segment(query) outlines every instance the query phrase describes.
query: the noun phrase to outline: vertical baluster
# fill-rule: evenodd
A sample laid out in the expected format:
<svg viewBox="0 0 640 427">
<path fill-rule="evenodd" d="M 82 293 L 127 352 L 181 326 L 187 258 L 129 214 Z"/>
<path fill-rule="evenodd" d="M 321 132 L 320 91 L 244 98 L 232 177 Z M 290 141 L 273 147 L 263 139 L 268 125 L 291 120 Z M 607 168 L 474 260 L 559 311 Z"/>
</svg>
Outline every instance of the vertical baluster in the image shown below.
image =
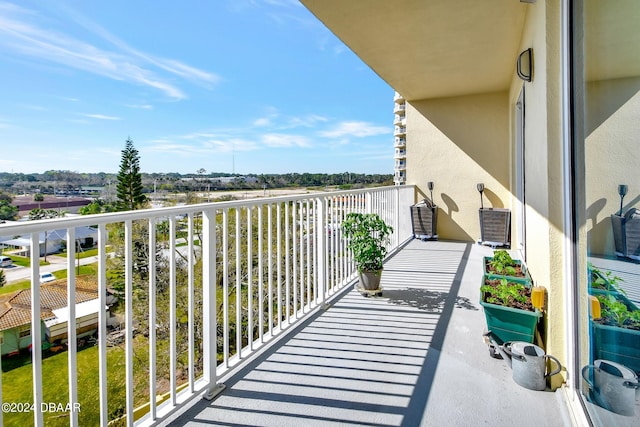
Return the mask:
<svg viewBox="0 0 640 427">
<path fill-rule="evenodd" d="M 306 303 L 308 309 L 311 308 L 311 285 L 312 281 L 311 276 L 311 263 L 313 260 L 313 256 L 311 253 L 311 241 L 313 240 L 313 236 L 311 234 L 311 204 L 307 198 L 306 205 L 307 210 L 306 213 L 306 217 L 307 229 L 305 235 L 306 240 L 307 238 L 307 305 Z"/>
<path fill-rule="evenodd" d="M 125 324 L 126 330 L 125 334 L 126 338 L 125 348 L 126 374 L 126 408 L 127 424 L 133 426 L 133 400 L 134 396 L 133 371 L 133 284 L 133 255 L 132 240 L 133 224 L 131 220 L 126 220 L 124 224 L 125 226 Z"/>
<path fill-rule="evenodd" d="M 40 242 L 38 232 L 31 233 L 31 250 L 30 254 L 31 268 L 31 325 L 32 349 L 33 401 L 34 407 L 39 409 L 43 401 L 42 380 L 42 359 L 41 320 L 40 316 L 41 306 L 39 271 Z M 33 415 L 35 426 L 43 426 L 43 412 L 39 410 L 35 410 Z M 45 243 L 45 252 L 46 254 L 47 248 Z"/>
<path fill-rule="evenodd" d="M 272 205 L 269 203 L 267 214 L 267 237 L 268 275 L 268 298 L 267 302 L 268 306 L 268 330 L 271 337 L 273 336 L 273 266 L 272 249 L 273 245 L 272 226 Z"/>
<path fill-rule="evenodd" d="M 235 207 L 235 217 L 236 223 L 235 238 L 236 258 L 235 262 L 236 266 L 236 308 L 235 306 L 236 314 L 235 324 L 236 336 L 236 353 L 239 360 L 242 356 L 241 352 L 242 344 L 242 322 L 241 320 L 242 316 L 241 273 L 241 207 Z"/>
<path fill-rule="evenodd" d="M 100 425 L 104 426 L 108 424 L 107 386 L 107 346 L 106 342 L 107 324 L 106 310 L 100 309 L 98 312 L 98 324 L 99 378 L 100 421 Z M 108 236 L 105 224 L 99 224 L 98 229 L 98 295 L 99 307 L 106 307 L 106 261 L 107 257 L 106 250 L 106 243 Z"/>
<path fill-rule="evenodd" d="M 156 218 L 150 218 L 148 222 L 149 232 L 149 246 L 148 251 L 149 261 L 148 300 L 149 310 L 148 316 L 149 322 L 149 378 L 149 391 L 150 419 L 155 420 L 157 416 L 156 399 L 157 390 L 156 389 L 157 372 L 156 363 L 156 276 L 155 258 L 156 244 Z"/>
<path fill-rule="evenodd" d="M 169 318 L 170 326 L 170 384 L 171 402 L 172 406 L 176 406 L 176 394 L 177 384 L 176 380 L 177 366 L 177 315 L 176 311 L 177 307 L 177 291 L 176 268 L 176 243 L 175 239 L 176 231 L 176 223 L 175 216 L 171 215 L 169 219 L 169 249 L 170 298 Z"/>
<path fill-rule="evenodd" d="M 217 213 L 215 209 L 211 209 L 203 212 L 202 242 L 203 276 L 203 347 L 204 351 L 203 358 L 204 370 L 203 374 L 208 383 L 208 387 L 204 397 L 208 400 L 212 400 L 216 396 L 223 390 L 225 386 L 217 383 L 217 333 L 216 276 L 216 260 L 217 256 L 216 245 L 216 219 Z"/>
<path fill-rule="evenodd" d="M 75 227 L 69 227 L 67 230 L 67 302 L 68 313 L 67 344 L 68 368 L 69 402 L 72 405 L 78 402 L 77 385 L 77 348 L 76 333 L 77 329 L 76 324 L 76 279 L 75 272 L 76 242 Z M 73 410 L 70 413 L 70 426 L 78 426 L 78 416 L 77 411 Z"/>
<path fill-rule="evenodd" d="M 187 258 L 188 266 L 188 282 L 187 287 L 188 297 L 188 373 L 189 389 L 193 394 L 194 390 L 195 375 L 194 373 L 195 367 L 195 328 L 194 313 L 196 309 L 195 304 L 195 275 L 194 268 L 195 270 L 194 237 L 194 217 L 192 212 L 187 215 L 187 236 L 188 242 L 187 246 L 188 250 Z M 202 242 L 200 242 L 202 250 Z"/>
<path fill-rule="evenodd" d="M 252 206 L 248 206 L 247 210 L 247 278 L 248 282 L 247 291 L 248 328 L 247 332 L 248 342 L 248 347 L 250 351 L 253 351 L 254 334 L 253 321 L 253 278 L 252 274 L 253 252 L 252 244 L 253 238 L 252 236 L 253 230 L 252 226 L 253 216 Z"/>
<path fill-rule="evenodd" d="M 299 205 L 299 223 L 299 236 L 300 270 L 300 298 L 301 314 L 304 314 L 305 298 L 305 276 L 304 267 L 305 263 L 304 242 L 305 236 L 303 226 L 304 228 L 303 204 L 302 200 Z"/>
<path fill-rule="evenodd" d="M 276 217 L 277 221 L 276 228 L 276 245 L 277 279 L 277 316 L 278 320 L 277 322 L 278 330 L 282 331 L 282 320 L 283 316 L 282 309 L 282 255 L 281 251 L 282 243 L 282 235 L 281 224 L 282 220 L 281 215 L 281 203 L 279 202 L 276 209 Z"/>
<path fill-rule="evenodd" d="M 223 215 L 222 240 L 223 240 L 222 246 L 223 260 L 223 300 L 223 362 L 225 367 L 229 367 L 229 313 L 228 288 L 229 284 L 228 257 L 228 237 L 229 233 L 228 226 L 228 209 L 224 208 L 222 213 Z"/>
<path fill-rule="evenodd" d="M 290 309 L 291 311 L 290 302 L 290 236 L 289 229 L 290 225 L 289 210 L 289 202 L 285 202 L 285 302 L 286 322 L 288 326 L 291 322 L 290 315 Z"/>
<path fill-rule="evenodd" d="M 263 242 L 263 215 L 264 205 L 259 206 L 258 215 L 258 288 L 258 309 L 259 319 L 258 323 L 259 329 L 259 341 L 262 345 L 264 341 L 264 279 L 263 275 L 264 265 Z"/>
<path fill-rule="evenodd" d="M 298 269 L 297 262 L 297 246 L 298 248 L 297 239 L 297 203 L 295 200 L 292 204 L 292 281 L 293 303 L 293 315 L 297 320 L 298 314 L 298 303 L 297 280 L 297 273 Z"/>
</svg>

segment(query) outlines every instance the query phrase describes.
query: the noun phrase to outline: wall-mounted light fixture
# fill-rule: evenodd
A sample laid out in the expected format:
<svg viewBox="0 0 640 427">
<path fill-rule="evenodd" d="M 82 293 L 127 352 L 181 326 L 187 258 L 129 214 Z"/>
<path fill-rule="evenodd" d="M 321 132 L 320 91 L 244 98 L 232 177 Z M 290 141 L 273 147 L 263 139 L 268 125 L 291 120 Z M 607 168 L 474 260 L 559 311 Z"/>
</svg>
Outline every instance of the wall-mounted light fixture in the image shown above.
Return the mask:
<svg viewBox="0 0 640 427">
<path fill-rule="evenodd" d="M 532 81 L 533 69 L 533 60 L 532 47 L 519 54 L 517 61 L 517 74 L 519 78 L 525 81 L 530 82 Z"/>
<path fill-rule="evenodd" d="M 432 192 L 434 188 L 434 183 L 430 181 L 428 183 L 427 181 L 427 186 L 430 192 L 430 197 L 432 204 L 433 202 L 433 196 Z"/>
<path fill-rule="evenodd" d="M 623 202 L 624 196 L 627 194 L 628 190 L 628 185 L 622 184 L 621 183 L 618 187 L 618 193 L 620 196 L 620 205 L 619 216 L 622 216 Z"/>
<path fill-rule="evenodd" d="M 482 183 L 478 183 L 477 186 L 477 190 L 479 191 L 480 195 L 481 204 L 481 208 L 483 208 L 483 198 L 484 184 Z"/>
</svg>

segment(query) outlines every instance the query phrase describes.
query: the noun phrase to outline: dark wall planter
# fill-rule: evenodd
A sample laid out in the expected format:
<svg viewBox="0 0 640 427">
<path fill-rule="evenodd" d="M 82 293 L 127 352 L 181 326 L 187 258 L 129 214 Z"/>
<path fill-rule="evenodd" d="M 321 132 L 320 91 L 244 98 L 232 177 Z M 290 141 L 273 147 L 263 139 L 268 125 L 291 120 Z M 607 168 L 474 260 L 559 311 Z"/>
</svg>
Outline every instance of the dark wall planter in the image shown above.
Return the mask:
<svg viewBox="0 0 640 427">
<path fill-rule="evenodd" d="M 499 208 L 480 208 L 479 211 L 480 226 L 481 232 L 481 243 L 486 245 L 495 246 L 510 246 L 510 221 L 511 213 L 509 209 Z"/>
<path fill-rule="evenodd" d="M 617 256 L 631 258 L 629 259 L 640 260 L 640 212 L 634 208 L 626 212 L 624 216 L 616 215 L 611 215 L 611 219 L 615 246 L 615 252 Z"/>
<path fill-rule="evenodd" d="M 437 206 L 426 199 L 424 201 L 415 205 L 411 206 L 411 216 L 414 238 L 425 240 L 435 240 L 438 238 L 437 231 Z"/>
</svg>

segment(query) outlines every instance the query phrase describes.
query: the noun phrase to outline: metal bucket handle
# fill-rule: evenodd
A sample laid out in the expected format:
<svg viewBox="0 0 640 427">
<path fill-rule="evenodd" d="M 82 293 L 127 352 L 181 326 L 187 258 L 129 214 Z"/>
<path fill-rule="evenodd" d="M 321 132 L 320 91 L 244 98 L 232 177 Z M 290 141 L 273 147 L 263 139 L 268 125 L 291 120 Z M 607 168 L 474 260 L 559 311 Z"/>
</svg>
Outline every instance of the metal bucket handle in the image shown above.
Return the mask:
<svg viewBox="0 0 640 427">
<path fill-rule="evenodd" d="M 510 340 L 509 342 L 505 342 L 501 347 L 502 351 L 508 355 L 510 359 L 514 359 L 520 361 L 526 361 L 526 358 L 522 355 L 514 355 L 511 351 L 511 347 L 512 343 Z"/>
<path fill-rule="evenodd" d="M 582 368 L 581 373 L 583 380 L 588 384 L 591 389 L 595 389 L 594 385 L 585 374 L 588 370 L 592 371 L 596 368 L 595 367 L 594 365 L 587 365 Z M 593 375 L 590 376 L 593 377 Z"/>
<path fill-rule="evenodd" d="M 554 375 L 559 374 L 562 369 L 562 365 L 561 364 L 557 358 L 551 355 L 545 355 L 545 357 L 552 360 L 557 366 L 556 370 L 553 371 L 545 375 L 545 377 L 550 377 Z"/>
</svg>

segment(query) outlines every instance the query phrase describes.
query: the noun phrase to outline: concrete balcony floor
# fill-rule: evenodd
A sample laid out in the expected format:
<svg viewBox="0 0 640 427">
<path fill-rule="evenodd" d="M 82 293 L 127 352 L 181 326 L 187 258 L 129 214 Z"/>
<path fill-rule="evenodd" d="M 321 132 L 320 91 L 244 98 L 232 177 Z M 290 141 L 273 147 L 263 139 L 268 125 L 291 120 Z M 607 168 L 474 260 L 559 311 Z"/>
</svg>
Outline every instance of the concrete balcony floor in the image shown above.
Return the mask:
<svg viewBox="0 0 640 427">
<path fill-rule="evenodd" d="M 220 379 L 227 387 L 214 401 L 194 400 L 164 425 L 181 426 L 307 426 L 352 425 L 375 426 L 559 426 L 570 425 L 560 394 L 549 391 L 532 391 L 519 386 L 512 380 L 511 370 L 504 361 L 491 358 L 482 337 L 485 327 L 484 313 L 479 303 L 479 288 L 482 275 L 482 257 L 492 253 L 492 249 L 468 243 L 446 242 L 425 242 L 413 240 L 386 263 L 382 281 L 383 297 L 364 297 L 351 287 L 330 301 L 327 309 L 319 311 L 308 320 L 289 331 L 241 369 Z"/>
</svg>

